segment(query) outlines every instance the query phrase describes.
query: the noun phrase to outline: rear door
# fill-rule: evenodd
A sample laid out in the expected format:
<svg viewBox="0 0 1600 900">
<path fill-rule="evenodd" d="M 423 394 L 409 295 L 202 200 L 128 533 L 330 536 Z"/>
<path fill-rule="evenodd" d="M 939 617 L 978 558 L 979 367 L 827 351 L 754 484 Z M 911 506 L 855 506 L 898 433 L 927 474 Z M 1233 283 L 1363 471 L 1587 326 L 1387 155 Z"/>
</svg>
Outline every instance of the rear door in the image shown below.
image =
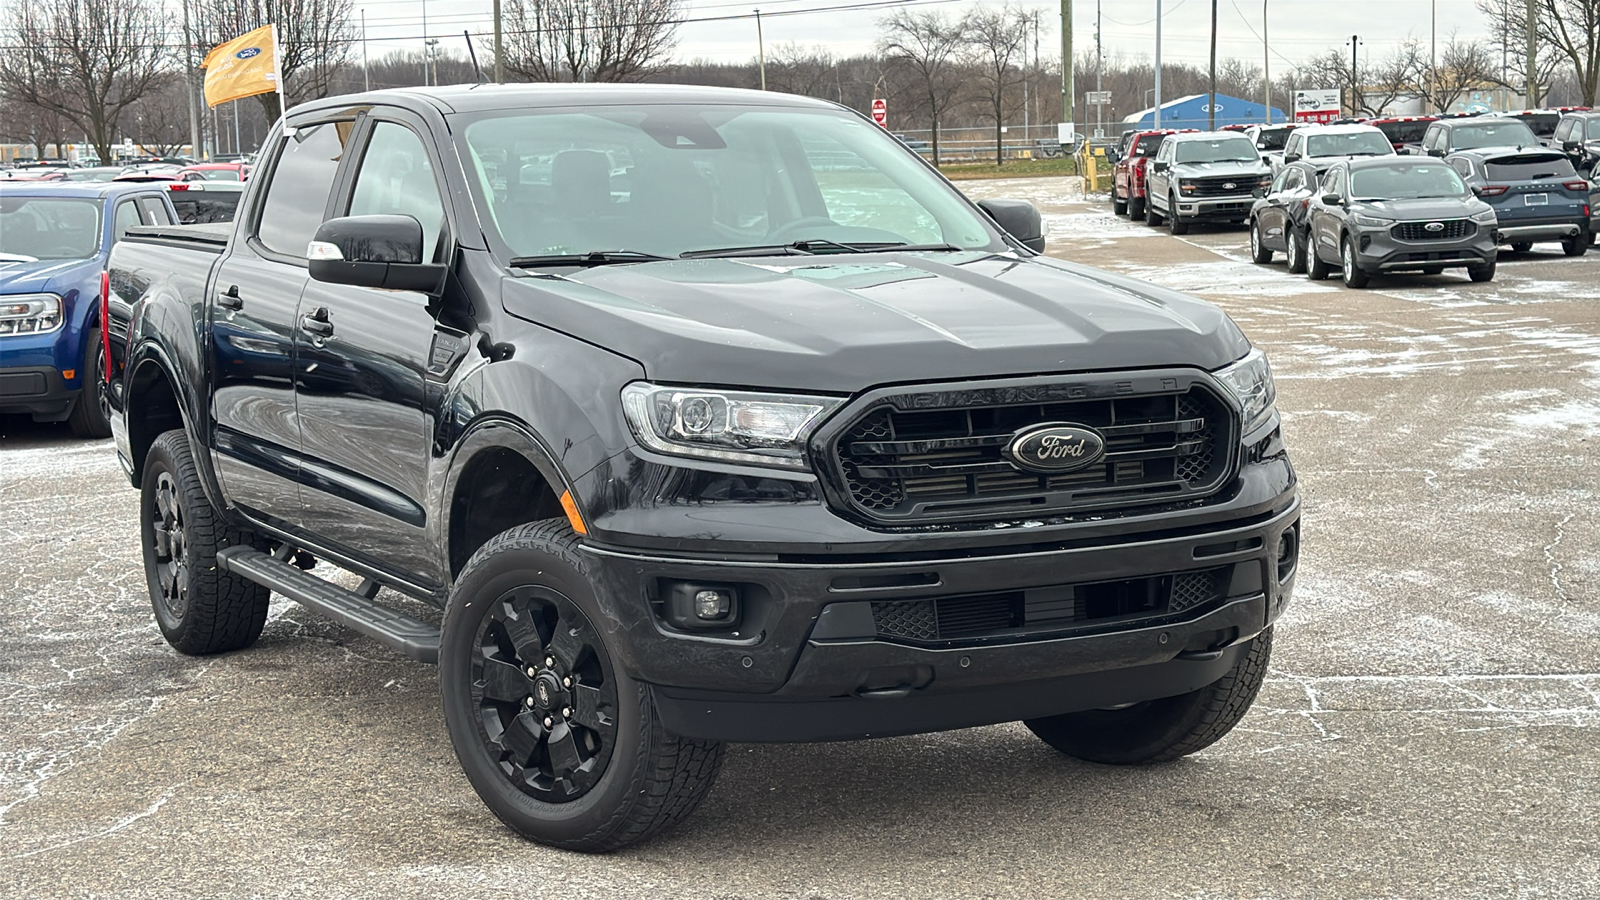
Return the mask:
<svg viewBox="0 0 1600 900">
<path fill-rule="evenodd" d="M 428 365 L 437 327 L 435 299 L 420 292 L 377 289 L 309 281 L 301 300 L 296 335 L 296 389 L 303 450 L 302 521 L 308 531 L 350 556 L 424 584 L 442 584 L 440 562 L 427 533 L 426 479 L 433 420 L 426 403 Z M 425 262 L 446 262 L 454 244 L 435 139 L 424 122 L 405 113 L 374 109 L 359 133 L 354 158 L 359 161 L 333 215 L 407 215 L 420 221 L 424 232 Z M 455 346 L 460 332 L 440 337 Z"/>
<path fill-rule="evenodd" d="M 352 133 L 353 119 L 318 121 L 301 119 L 275 138 L 267 164 L 265 192 L 256 195 L 240 219 L 228 255 L 220 263 L 213 281 L 211 342 L 215 461 L 229 501 L 267 523 L 293 529 L 300 522 L 299 467 L 300 427 L 294 393 L 293 331 L 300 297 L 308 280 L 306 247 L 327 212 L 339 166 Z"/>
</svg>

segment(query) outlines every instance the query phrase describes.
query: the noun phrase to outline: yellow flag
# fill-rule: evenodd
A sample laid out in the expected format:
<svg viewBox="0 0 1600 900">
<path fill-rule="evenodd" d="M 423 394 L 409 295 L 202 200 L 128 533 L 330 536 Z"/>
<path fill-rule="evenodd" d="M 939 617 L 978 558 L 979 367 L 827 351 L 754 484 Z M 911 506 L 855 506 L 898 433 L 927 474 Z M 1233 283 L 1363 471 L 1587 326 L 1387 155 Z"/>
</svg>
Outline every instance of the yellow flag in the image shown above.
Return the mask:
<svg viewBox="0 0 1600 900">
<path fill-rule="evenodd" d="M 213 48 L 201 64 L 206 70 L 204 82 L 204 95 L 208 106 L 278 90 L 274 25 L 267 25 Z"/>
</svg>

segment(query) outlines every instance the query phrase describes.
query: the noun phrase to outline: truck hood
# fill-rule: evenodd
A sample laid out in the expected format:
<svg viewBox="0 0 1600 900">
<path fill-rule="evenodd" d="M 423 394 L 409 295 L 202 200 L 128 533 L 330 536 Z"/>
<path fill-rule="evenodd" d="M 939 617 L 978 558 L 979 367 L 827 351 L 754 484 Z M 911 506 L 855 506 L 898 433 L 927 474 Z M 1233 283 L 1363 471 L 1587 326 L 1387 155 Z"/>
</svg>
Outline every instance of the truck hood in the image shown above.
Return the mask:
<svg viewBox="0 0 1600 900">
<path fill-rule="evenodd" d="M 1172 168 L 1173 172 L 1186 177 L 1210 177 L 1236 175 L 1245 176 L 1255 176 L 1270 174 L 1268 166 L 1263 160 L 1253 162 L 1231 162 L 1201 163 L 1197 162 L 1175 163 Z"/>
<path fill-rule="evenodd" d="M 1460 198 L 1429 198 L 1398 200 L 1382 200 L 1364 201 L 1351 205 L 1355 209 L 1372 216 L 1403 221 L 1463 218 L 1492 209 L 1488 204 L 1474 197 Z"/>
<path fill-rule="evenodd" d="M 98 259 L 92 258 L 87 260 L 41 260 L 33 262 L 19 262 L 0 259 L 0 294 L 8 295 L 45 292 L 64 293 L 69 290 L 82 287 L 84 279 L 97 275 L 101 267 Z"/>
<path fill-rule="evenodd" d="M 506 278 L 502 301 L 509 313 L 634 358 L 656 382 L 850 393 L 879 384 L 1035 374 L 1179 366 L 1215 369 L 1242 357 L 1250 346 L 1235 324 L 1217 307 L 1179 293 L 1058 260 L 979 252 L 947 252 L 681 260 L 600 267 L 569 274 Z"/>
</svg>

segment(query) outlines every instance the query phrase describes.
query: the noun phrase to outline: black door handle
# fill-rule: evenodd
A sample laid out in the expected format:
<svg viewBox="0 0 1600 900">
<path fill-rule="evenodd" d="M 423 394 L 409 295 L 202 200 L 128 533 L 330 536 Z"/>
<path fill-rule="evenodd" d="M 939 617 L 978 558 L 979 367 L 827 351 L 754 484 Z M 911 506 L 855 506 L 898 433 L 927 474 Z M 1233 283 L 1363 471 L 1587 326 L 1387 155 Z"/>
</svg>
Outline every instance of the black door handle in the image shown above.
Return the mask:
<svg viewBox="0 0 1600 900">
<path fill-rule="evenodd" d="M 243 301 L 239 294 L 237 285 L 230 285 L 226 290 L 219 293 L 217 299 L 218 305 L 226 309 L 235 310 L 242 309 Z"/>
<path fill-rule="evenodd" d="M 308 333 L 321 337 L 331 335 L 334 329 L 328 311 L 325 307 L 321 307 L 300 318 L 301 327 Z"/>
</svg>

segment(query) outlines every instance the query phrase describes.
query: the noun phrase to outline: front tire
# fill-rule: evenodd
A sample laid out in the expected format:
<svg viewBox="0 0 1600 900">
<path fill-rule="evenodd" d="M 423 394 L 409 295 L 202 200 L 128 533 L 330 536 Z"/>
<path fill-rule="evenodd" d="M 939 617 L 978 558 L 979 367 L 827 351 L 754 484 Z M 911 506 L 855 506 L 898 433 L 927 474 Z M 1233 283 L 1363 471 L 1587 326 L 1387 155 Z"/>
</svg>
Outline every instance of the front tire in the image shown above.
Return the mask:
<svg viewBox="0 0 1600 900">
<path fill-rule="evenodd" d="M 1250 641 L 1232 668 L 1217 682 L 1187 694 L 1140 703 L 1128 708 L 1080 712 L 1024 721 L 1025 725 L 1039 738 L 1062 753 L 1091 762 L 1113 765 L 1136 765 L 1170 761 L 1201 750 L 1223 737 L 1241 721 L 1256 697 L 1269 665 L 1273 629 L 1269 628 Z"/>
<path fill-rule="evenodd" d="M 1261 235 L 1258 221 L 1252 217 L 1249 228 L 1250 249 L 1252 261 L 1257 264 L 1268 264 L 1272 261 L 1273 251 L 1264 246 Z"/>
<path fill-rule="evenodd" d="M 1171 235 L 1177 236 L 1186 235 L 1189 231 L 1189 224 L 1181 219 L 1178 214 L 1178 205 L 1175 197 L 1169 197 L 1168 219 L 1170 226 Z"/>
<path fill-rule="evenodd" d="M 1346 286 L 1355 289 L 1365 288 L 1369 283 L 1370 279 L 1368 274 L 1360 268 L 1358 259 L 1352 239 L 1347 236 L 1341 243 L 1342 278 Z"/>
<path fill-rule="evenodd" d="M 593 623 L 601 620 L 588 561 L 579 551 L 579 538 L 562 518 L 513 527 L 487 542 L 464 567 L 444 617 L 439 662 L 444 715 L 455 753 L 479 798 L 509 827 L 534 841 L 569 850 L 604 853 L 642 841 L 691 814 L 711 787 L 723 758 L 722 744 L 678 738 L 662 728 L 649 687 L 629 678 L 615 662 L 603 632 Z"/>
<path fill-rule="evenodd" d="M 1126 214 L 1128 207 L 1128 202 L 1125 198 L 1117 197 L 1113 188 L 1113 195 L 1112 204 L 1114 214 L 1120 216 Z"/>
<path fill-rule="evenodd" d="M 181 652 L 195 656 L 245 648 L 256 642 L 265 623 L 269 599 L 268 589 L 216 566 L 216 553 L 225 547 L 252 543 L 249 533 L 228 527 L 204 494 L 184 430 L 171 430 L 160 435 L 147 452 L 141 484 L 140 510 L 141 538 L 147 582 L 157 623 L 168 643 Z"/>
<path fill-rule="evenodd" d="M 83 366 L 81 370 L 83 386 L 68 418 L 68 425 L 74 436 L 87 439 L 109 438 L 111 431 L 108 410 L 104 396 L 104 363 L 101 330 L 91 329 L 85 332 L 85 349 Z"/>
<path fill-rule="evenodd" d="M 1497 262 L 1492 261 L 1483 266 L 1468 269 L 1470 280 L 1475 283 L 1484 283 L 1492 281 L 1495 275 Z"/>
</svg>

